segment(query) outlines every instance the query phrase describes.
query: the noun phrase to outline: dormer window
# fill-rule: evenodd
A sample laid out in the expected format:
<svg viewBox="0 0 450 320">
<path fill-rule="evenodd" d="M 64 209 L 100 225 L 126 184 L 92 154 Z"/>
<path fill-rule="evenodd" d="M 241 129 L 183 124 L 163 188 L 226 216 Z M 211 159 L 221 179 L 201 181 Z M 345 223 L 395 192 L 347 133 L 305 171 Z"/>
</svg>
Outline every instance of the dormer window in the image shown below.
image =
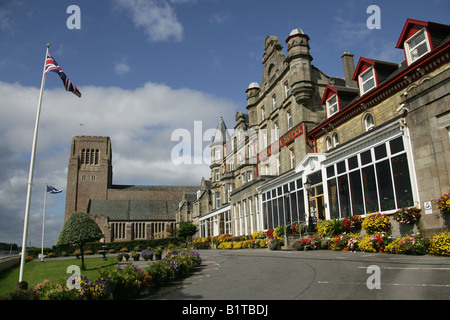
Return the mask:
<svg viewBox="0 0 450 320">
<path fill-rule="evenodd" d="M 327 106 L 328 116 L 329 117 L 338 112 L 338 103 L 337 96 L 336 94 L 334 95 L 326 101 Z"/>
<path fill-rule="evenodd" d="M 429 44 L 428 38 L 424 27 L 421 30 L 405 41 L 405 50 L 409 65 L 414 62 L 426 54 L 431 51 Z"/>
<path fill-rule="evenodd" d="M 363 95 L 374 88 L 376 87 L 375 75 L 373 67 L 371 67 L 364 72 L 360 75 L 359 76 L 359 85 L 361 93 L 361 95 Z"/>
</svg>

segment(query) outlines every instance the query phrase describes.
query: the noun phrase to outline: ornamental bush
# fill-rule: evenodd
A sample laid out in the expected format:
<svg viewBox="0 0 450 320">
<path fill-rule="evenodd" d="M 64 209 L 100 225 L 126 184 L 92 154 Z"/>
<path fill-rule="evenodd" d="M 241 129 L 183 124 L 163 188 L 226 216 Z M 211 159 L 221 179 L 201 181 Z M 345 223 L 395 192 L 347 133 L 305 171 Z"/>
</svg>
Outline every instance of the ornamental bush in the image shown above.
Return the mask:
<svg viewBox="0 0 450 320">
<path fill-rule="evenodd" d="M 363 220 L 362 224 L 362 228 L 369 234 L 376 234 L 374 233 L 382 232 L 389 233 L 391 228 L 391 223 L 388 216 L 384 214 L 376 213 L 378 214 L 373 214 L 368 216 Z"/>
<path fill-rule="evenodd" d="M 442 256 L 450 256 L 450 232 L 444 232 L 434 235 L 430 242 L 429 247 L 429 253 Z"/>
<path fill-rule="evenodd" d="M 412 235 L 395 239 L 385 247 L 385 252 L 389 253 L 398 254 L 425 254 L 427 251 L 427 247 L 425 242 L 423 238 L 418 234 Z"/>
<path fill-rule="evenodd" d="M 330 220 L 324 220 L 318 223 L 318 227 L 317 225 L 318 230 L 317 235 L 320 237 L 328 237 L 330 238 L 338 235 L 344 232 L 342 221 L 338 219 L 334 219 Z"/>
<path fill-rule="evenodd" d="M 376 248 L 374 247 L 372 242 L 370 240 L 370 235 L 365 235 L 358 243 L 358 248 L 360 251 L 367 252 L 377 252 Z"/>
</svg>

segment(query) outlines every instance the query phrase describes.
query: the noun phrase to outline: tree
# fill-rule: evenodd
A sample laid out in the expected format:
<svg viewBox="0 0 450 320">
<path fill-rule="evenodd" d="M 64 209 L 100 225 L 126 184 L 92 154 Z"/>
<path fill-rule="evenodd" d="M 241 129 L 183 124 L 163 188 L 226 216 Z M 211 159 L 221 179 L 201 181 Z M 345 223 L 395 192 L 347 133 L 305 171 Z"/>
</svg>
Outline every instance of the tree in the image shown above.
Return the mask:
<svg viewBox="0 0 450 320">
<path fill-rule="evenodd" d="M 181 221 L 177 230 L 177 236 L 185 239 L 185 241 L 189 241 L 192 237 L 194 235 L 197 233 L 198 229 L 193 223 Z"/>
<path fill-rule="evenodd" d="M 56 244 L 59 245 L 70 244 L 77 245 L 81 252 L 82 262 L 81 269 L 85 271 L 83 247 L 86 243 L 100 240 L 103 236 L 102 232 L 94 220 L 90 217 L 88 213 L 80 212 L 76 212 L 71 215 L 65 222 L 58 239 Z"/>
</svg>

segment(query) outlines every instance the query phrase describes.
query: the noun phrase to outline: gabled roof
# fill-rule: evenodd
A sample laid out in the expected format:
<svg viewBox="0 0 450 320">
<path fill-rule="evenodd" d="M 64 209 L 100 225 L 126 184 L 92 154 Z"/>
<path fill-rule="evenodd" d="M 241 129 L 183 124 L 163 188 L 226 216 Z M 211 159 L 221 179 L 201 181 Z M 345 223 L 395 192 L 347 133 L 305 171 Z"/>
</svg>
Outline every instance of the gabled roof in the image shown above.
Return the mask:
<svg viewBox="0 0 450 320">
<path fill-rule="evenodd" d="M 366 67 L 371 66 L 375 67 L 375 68 L 378 73 L 381 69 L 384 70 L 394 72 L 397 68 L 398 70 L 398 63 L 394 63 L 375 59 L 370 59 L 362 57 L 360 57 L 352 79 L 356 81 L 359 75 L 364 71 L 363 68 Z"/>
<path fill-rule="evenodd" d="M 127 220 L 132 221 L 148 221 L 171 220 L 175 220 L 175 215 L 174 213 L 179 204 L 179 200 L 90 200 L 88 208 L 88 213 L 91 215 L 101 215 L 108 216 L 109 219 L 113 221 L 123 221 Z"/>
<path fill-rule="evenodd" d="M 433 22 L 428 21 L 424 21 L 412 19 L 407 19 L 397 43 L 396 48 L 404 49 L 404 42 L 413 35 L 424 27 L 426 27 L 432 38 L 432 46 L 431 50 L 433 50 L 437 45 L 441 44 L 444 39 L 447 38 L 450 31 L 450 26 Z"/>
<path fill-rule="evenodd" d="M 324 105 L 325 104 L 327 99 L 330 97 L 329 93 L 338 94 L 345 94 L 352 95 L 356 96 L 359 92 L 358 88 L 351 87 L 345 86 L 327 85 L 327 86 L 322 97 L 322 99 L 321 104 Z"/>
</svg>

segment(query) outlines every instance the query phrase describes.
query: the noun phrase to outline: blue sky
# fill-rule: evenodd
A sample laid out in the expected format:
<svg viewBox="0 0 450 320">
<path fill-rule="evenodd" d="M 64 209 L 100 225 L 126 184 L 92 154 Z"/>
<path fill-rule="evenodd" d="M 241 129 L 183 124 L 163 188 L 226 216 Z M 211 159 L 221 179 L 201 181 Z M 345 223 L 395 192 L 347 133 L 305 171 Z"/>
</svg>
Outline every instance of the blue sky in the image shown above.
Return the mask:
<svg viewBox="0 0 450 320">
<path fill-rule="evenodd" d="M 65 190 L 69 149 L 74 135 L 98 135 L 111 137 L 113 149 L 114 184 L 200 184 L 201 176 L 210 177 L 207 163 L 173 166 L 169 155 L 177 142 L 171 141 L 171 133 L 179 127 L 193 132 L 194 121 L 202 121 L 203 132 L 216 127 L 219 117 L 223 116 L 228 126 L 232 126 L 237 110 L 245 111 L 246 101 L 245 90 L 252 81 L 261 82 L 263 46 L 266 35 L 276 35 L 286 50 L 285 40 L 293 28 L 301 28 L 310 38 L 312 63 L 327 75 L 343 77 L 341 55 L 345 50 L 354 53 L 356 63 L 360 56 L 396 62 L 404 60 L 403 51 L 394 48 L 407 17 L 449 24 L 450 1 L 445 0 L 351 1 L 183 0 L 81 0 L 69 1 L 55 0 L 25 1 L 0 0 L 0 164 L 0 219 L 0 242 L 21 243 L 31 142 L 46 45 L 51 44 L 50 52 L 83 95 L 81 99 L 65 91 L 56 73 L 47 75 L 38 144 L 29 234 L 32 246 L 40 246 L 44 182 Z M 64 193 L 47 197 L 46 246 L 54 245 L 63 222 L 65 197 Z M 381 11 L 381 29 L 367 29 L 366 21 L 370 15 L 366 11 L 369 5 L 378 5 Z M 72 16 L 65 12 L 70 5 L 77 5 L 81 11 L 81 29 L 68 29 L 65 21 Z"/>
</svg>

